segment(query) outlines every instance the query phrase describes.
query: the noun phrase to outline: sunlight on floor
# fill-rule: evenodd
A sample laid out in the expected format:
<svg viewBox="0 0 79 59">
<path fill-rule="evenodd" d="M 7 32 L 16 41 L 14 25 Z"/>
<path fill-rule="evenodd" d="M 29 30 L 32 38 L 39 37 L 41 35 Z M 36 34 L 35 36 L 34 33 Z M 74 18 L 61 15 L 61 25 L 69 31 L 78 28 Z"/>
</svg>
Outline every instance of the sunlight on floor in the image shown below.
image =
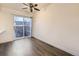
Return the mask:
<svg viewBox="0 0 79 59">
<path fill-rule="evenodd" d="M 7 52 L 8 52 L 8 55 L 17 55 L 17 56 L 20 56 L 21 55 L 22 56 L 22 55 L 31 55 L 32 54 L 32 44 L 29 38 L 29 40 L 28 39 L 22 39 L 14 42 L 10 48 L 10 49 L 9 48 Z M 9 51 L 9 52 L 8 52 Z"/>
</svg>

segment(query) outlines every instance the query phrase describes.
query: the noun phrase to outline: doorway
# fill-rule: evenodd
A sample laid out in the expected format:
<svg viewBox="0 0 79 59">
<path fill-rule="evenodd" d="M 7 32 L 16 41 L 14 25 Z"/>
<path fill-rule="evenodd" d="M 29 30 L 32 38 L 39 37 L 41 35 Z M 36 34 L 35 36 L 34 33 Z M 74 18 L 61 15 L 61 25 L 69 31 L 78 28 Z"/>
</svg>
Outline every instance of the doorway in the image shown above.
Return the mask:
<svg viewBox="0 0 79 59">
<path fill-rule="evenodd" d="M 27 37 L 31 37 L 32 25 L 32 19 L 29 17 L 24 17 L 18 16 L 14 16 L 14 29 L 15 35 L 15 39 L 19 39 Z"/>
</svg>

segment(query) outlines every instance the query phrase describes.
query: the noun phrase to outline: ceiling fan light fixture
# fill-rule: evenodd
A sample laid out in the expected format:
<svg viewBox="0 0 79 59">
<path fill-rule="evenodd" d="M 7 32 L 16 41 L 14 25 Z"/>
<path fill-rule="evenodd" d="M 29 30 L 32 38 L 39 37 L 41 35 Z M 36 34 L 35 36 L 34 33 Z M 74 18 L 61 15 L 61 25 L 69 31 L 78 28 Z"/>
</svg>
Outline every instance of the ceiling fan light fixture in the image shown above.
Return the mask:
<svg viewBox="0 0 79 59">
<path fill-rule="evenodd" d="M 36 8 L 38 5 L 38 4 L 29 3 L 27 4 L 23 3 L 24 5 L 29 7 L 31 13 L 32 12 L 34 11 L 32 10 L 40 11 L 40 9 Z M 26 8 L 21 8 L 24 9 L 28 9 Z"/>
</svg>

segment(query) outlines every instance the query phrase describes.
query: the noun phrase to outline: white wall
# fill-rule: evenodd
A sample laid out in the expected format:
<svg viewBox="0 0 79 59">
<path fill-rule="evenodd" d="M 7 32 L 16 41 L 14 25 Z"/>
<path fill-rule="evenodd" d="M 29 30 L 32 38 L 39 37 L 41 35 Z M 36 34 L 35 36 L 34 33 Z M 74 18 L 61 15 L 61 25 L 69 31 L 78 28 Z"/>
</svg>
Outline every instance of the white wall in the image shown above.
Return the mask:
<svg viewBox="0 0 79 59">
<path fill-rule="evenodd" d="M 45 9 L 40 10 L 42 11 L 36 13 L 33 18 L 33 36 L 45 42 L 47 42 L 47 43 L 59 48 L 70 53 L 74 55 L 79 55 L 78 51 L 79 53 L 79 4 L 52 4 L 50 5 Z"/>
<path fill-rule="evenodd" d="M 1 34 L 0 35 L 0 43 L 8 42 L 13 40 L 13 19 L 12 15 L 6 13 L 0 12 L 0 30 L 5 30 L 5 32 Z"/>
<path fill-rule="evenodd" d="M 14 19 L 12 18 L 16 15 L 20 15 L 30 17 L 31 15 L 23 12 L 21 11 L 14 10 L 6 8 L 1 8 L 0 11 L 0 31 L 3 30 L 5 30 L 5 32 L 1 34 L 0 35 L 0 43 L 4 43 L 7 42 L 15 40 L 14 39 L 14 34 L 13 21 Z"/>
</svg>

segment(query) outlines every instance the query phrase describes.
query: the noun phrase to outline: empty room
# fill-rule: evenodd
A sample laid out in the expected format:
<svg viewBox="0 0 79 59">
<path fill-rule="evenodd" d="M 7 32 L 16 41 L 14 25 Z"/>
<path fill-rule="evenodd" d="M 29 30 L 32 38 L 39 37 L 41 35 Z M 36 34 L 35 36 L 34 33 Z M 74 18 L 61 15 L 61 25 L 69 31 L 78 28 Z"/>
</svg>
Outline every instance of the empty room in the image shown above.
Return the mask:
<svg viewBox="0 0 79 59">
<path fill-rule="evenodd" d="M 79 56 L 79 45 L 78 47 L 79 43 L 79 3 L 0 3 L 0 56 Z"/>
</svg>

